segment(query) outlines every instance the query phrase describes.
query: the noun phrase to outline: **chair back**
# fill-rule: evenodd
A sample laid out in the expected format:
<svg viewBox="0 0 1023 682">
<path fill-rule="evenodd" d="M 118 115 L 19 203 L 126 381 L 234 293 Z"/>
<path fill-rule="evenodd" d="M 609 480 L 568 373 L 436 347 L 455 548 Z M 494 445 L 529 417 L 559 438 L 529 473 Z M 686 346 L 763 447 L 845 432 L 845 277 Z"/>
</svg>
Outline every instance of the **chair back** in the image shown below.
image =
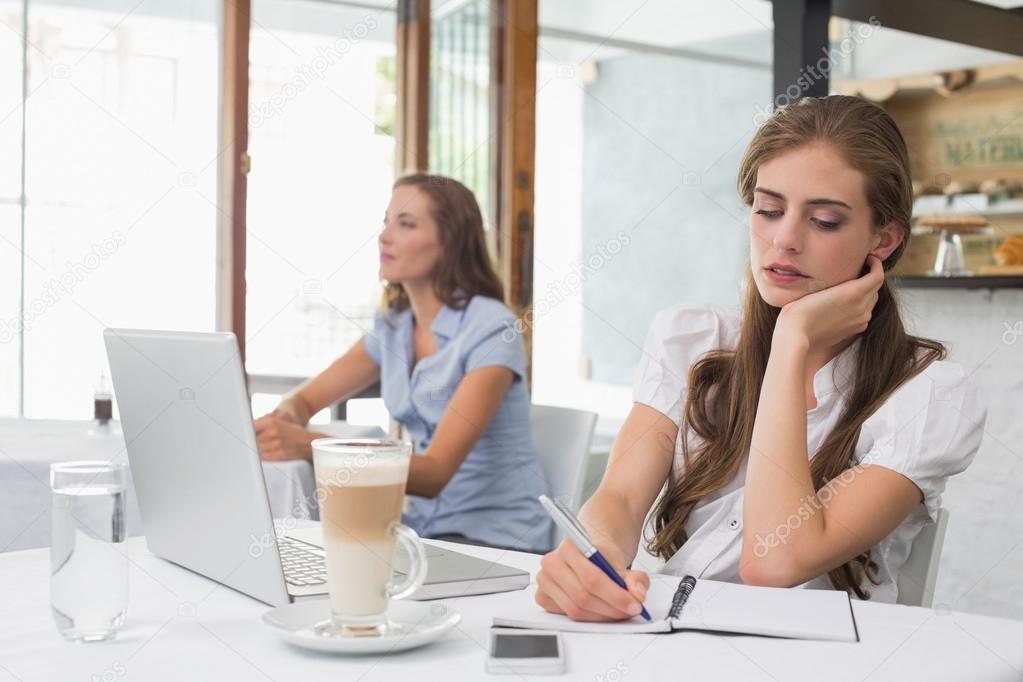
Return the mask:
<svg viewBox="0 0 1023 682">
<path fill-rule="evenodd" d="M 937 522 L 924 526 L 915 539 L 909 555 L 899 574 L 897 581 L 898 592 L 897 603 L 906 605 L 932 607 L 934 591 L 943 544 L 950 513 L 944 508 L 939 508 Z"/>
<path fill-rule="evenodd" d="M 582 504 L 583 489 L 592 436 L 597 418 L 595 413 L 577 409 L 533 404 L 531 408 L 531 425 L 534 445 L 547 479 L 550 495 L 564 504 L 574 512 L 578 511 Z M 556 546 L 564 536 L 556 527 L 554 540 Z"/>
</svg>

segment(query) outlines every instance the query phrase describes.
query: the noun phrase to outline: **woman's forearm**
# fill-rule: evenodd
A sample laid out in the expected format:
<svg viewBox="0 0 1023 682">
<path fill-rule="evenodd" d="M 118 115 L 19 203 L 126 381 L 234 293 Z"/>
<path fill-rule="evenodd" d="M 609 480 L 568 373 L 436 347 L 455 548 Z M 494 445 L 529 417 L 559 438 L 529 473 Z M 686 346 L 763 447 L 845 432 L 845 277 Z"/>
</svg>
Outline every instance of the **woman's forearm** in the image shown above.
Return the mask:
<svg viewBox="0 0 1023 682">
<path fill-rule="evenodd" d="M 437 461 L 427 453 L 414 455 L 410 458 L 409 471 L 406 487 L 406 493 L 430 499 L 436 497 L 447 483 L 450 477 L 446 471 L 442 471 Z"/>
<path fill-rule="evenodd" d="M 446 406 L 433 438 L 426 450 L 411 458 L 407 489 L 410 494 L 431 498 L 440 494 L 484 434 L 512 383 L 515 374 L 504 366 L 489 366 L 472 370 L 462 378 Z"/>
<path fill-rule="evenodd" d="M 312 415 L 311 409 L 307 402 L 302 398 L 300 393 L 294 393 L 281 400 L 276 409 L 278 411 L 285 412 L 291 415 L 299 425 L 306 426 Z"/>
<path fill-rule="evenodd" d="M 346 353 L 336 360 L 326 369 L 304 382 L 281 401 L 277 409 L 289 412 L 300 425 L 307 425 L 310 418 L 321 410 L 346 398 L 371 385 L 380 378 L 380 366 L 368 355 L 362 338 L 352 345 Z"/>
<path fill-rule="evenodd" d="M 612 564 L 622 568 L 630 566 L 635 557 L 642 530 L 642 522 L 636 526 L 625 500 L 618 499 L 617 493 L 598 489 L 583 506 L 579 513 L 579 517 L 594 543 L 601 552 Z"/>
<path fill-rule="evenodd" d="M 817 509 L 812 503 L 815 492 L 808 462 L 805 381 L 808 345 L 800 339 L 780 341 L 776 338 L 766 369 L 753 430 L 745 486 L 743 514 L 743 548 L 741 568 L 746 568 L 748 573 L 775 582 L 792 573 L 792 565 L 800 557 L 800 544 L 819 536 L 823 529 L 823 516 L 819 514 L 802 514 L 801 509 Z M 799 521 L 794 529 L 790 521 L 794 514 Z"/>
</svg>

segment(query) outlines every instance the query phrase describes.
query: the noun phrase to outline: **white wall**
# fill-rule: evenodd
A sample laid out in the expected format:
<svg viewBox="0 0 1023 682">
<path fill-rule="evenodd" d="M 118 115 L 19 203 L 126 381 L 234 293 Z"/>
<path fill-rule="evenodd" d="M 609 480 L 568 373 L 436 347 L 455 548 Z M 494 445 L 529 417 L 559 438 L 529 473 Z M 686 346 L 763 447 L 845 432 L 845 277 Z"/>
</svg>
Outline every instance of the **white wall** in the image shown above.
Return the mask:
<svg viewBox="0 0 1023 682">
<path fill-rule="evenodd" d="M 934 600 L 935 605 L 948 605 L 950 609 L 1023 619 L 1023 517 L 1018 506 L 1023 497 L 1023 335 L 1007 331 L 1013 328 L 1023 329 L 1023 289 L 995 290 L 913 290 L 903 290 L 902 301 L 907 327 L 913 333 L 942 341 L 949 347 L 950 357 L 974 373 L 988 401 L 988 416 L 982 446 L 969 470 L 949 480 L 943 504 L 951 513 Z"/>
</svg>

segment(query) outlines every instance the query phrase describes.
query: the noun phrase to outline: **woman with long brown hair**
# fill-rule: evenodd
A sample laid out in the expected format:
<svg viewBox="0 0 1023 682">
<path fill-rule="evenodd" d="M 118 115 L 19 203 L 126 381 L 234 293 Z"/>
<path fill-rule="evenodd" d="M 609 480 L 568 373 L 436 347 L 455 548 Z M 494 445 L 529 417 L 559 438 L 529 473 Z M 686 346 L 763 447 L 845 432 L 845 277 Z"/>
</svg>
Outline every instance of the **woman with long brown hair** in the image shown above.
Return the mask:
<svg viewBox="0 0 1023 682">
<path fill-rule="evenodd" d="M 900 570 L 921 527 L 935 520 L 946 478 L 967 468 L 979 447 L 986 411 L 968 372 L 946 358 L 942 344 L 907 334 L 885 274 L 899 259 L 909 238 L 912 197 L 907 148 L 895 123 L 882 108 L 855 97 L 807 98 L 777 111 L 754 135 L 738 172 L 738 192 L 750 211 L 750 262 L 741 310 L 679 306 L 659 313 L 648 335 L 634 390 L 635 403 L 616 442 L 602 484 L 580 513 L 600 551 L 623 572 L 629 590 L 620 589 L 568 542 L 543 558 L 536 599 L 543 608 L 583 620 L 615 620 L 636 615 L 650 582 L 647 573 L 629 570 L 649 511 L 657 498 L 648 550 L 667 561 L 661 572 L 759 585 L 842 589 L 861 599 L 896 602 Z"/>
<path fill-rule="evenodd" d="M 379 240 L 381 279 L 387 283 L 373 329 L 321 373 L 302 384 L 271 413 L 255 421 L 263 459 L 311 458 L 311 441 L 322 435 L 305 429 L 311 415 L 380 381 L 383 400 L 392 418 L 404 426 L 414 445 L 407 483 L 411 504 L 402 521 L 424 536 L 543 552 L 551 546 L 552 525 L 536 498 L 548 489 L 531 437 L 525 351 L 513 313 L 502 303 L 503 289 L 487 254 L 481 213 L 472 191 L 451 178 L 420 173 L 400 177 L 395 183 Z"/>
</svg>

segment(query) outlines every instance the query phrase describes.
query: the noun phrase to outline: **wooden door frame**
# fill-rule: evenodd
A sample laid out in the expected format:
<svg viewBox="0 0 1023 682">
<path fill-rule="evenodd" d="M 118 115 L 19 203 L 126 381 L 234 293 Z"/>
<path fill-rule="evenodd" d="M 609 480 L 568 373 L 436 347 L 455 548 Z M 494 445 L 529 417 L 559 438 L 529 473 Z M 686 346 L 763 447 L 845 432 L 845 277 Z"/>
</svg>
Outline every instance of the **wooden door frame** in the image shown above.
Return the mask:
<svg viewBox="0 0 1023 682">
<path fill-rule="evenodd" d="M 396 138 L 395 167 L 397 174 L 415 170 L 424 171 L 428 169 L 428 150 L 430 87 L 429 78 L 431 34 L 431 0 L 398 0 L 396 36 Z"/>
<path fill-rule="evenodd" d="M 248 150 L 249 46 L 249 35 L 251 23 L 251 0 L 223 0 L 222 66 L 220 128 L 218 143 L 221 147 L 218 157 L 217 208 L 216 328 L 221 331 L 231 331 L 236 335 L 243 367 L 245 359 L 245 302 L 247 174 L 250 166 Z"/>
<path fill-rule="evenodd" d="M 505 285 L 507 303 L 522 320 L 530 318 L 533 301 L 535 133 L 537 48 L 538 42 L 538 0 L 494 0 L 492 4 L 491 35 L 492 134 L 497 142 L 493 153 L 492 186 L 499 272 Z M 531 355 L 532 328 L 530 324 L 523 324 L 527 352 Z"/>
</svg>

